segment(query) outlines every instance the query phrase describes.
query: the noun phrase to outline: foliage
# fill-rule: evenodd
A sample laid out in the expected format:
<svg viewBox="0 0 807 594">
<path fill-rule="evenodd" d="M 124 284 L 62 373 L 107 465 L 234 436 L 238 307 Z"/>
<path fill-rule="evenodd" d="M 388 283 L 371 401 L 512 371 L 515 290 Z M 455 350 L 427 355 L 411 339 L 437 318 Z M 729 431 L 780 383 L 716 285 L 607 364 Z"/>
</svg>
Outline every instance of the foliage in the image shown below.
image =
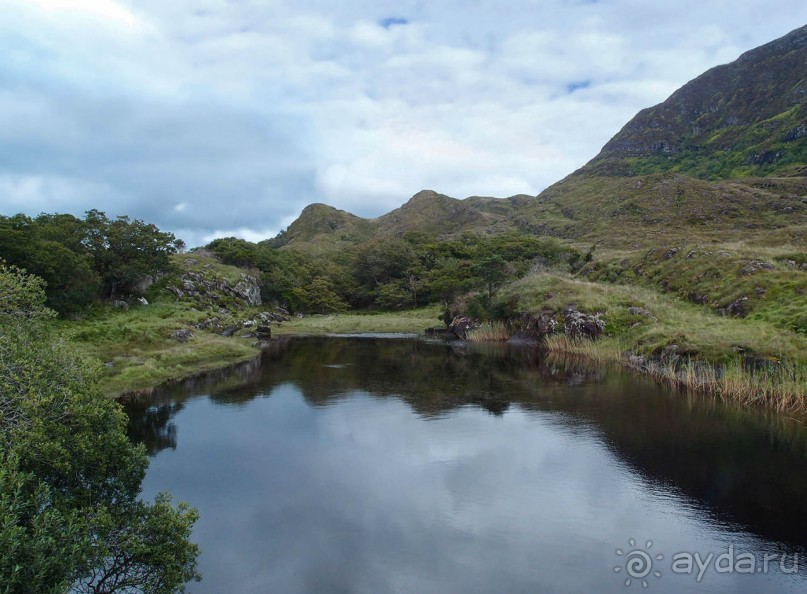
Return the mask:
<svg viewBox="0 0 807 594">
<path fill-rule="evenodd" d="M 51 317 L 53 312 L 45 306 L 46 297 L 44 292 L 45 282 L 37 276 L 26 274 L 26 271 L 13 266 L 8 266 L 0 259 L 0 316 L 12 319 L 19 318 L 30 320 Z"/>
<path fill-rule="evenodd" d="M 134 446 L 125 435 L 125 416 L 117 403 L 102 396 L 97 387 L 98 368 L 69 352 L 64 345 L 52 339 L 36 320 L 47 315 L 41 283 L 4 264 L 0 269 L 3 309 L 0 313 L 0 519 L 0 592 L 140 592 L 159 593 L 182 592 L 187 581 L 198 577 L 196 567 L 197 547 L 187 540 L 197 514 L 185 506 L 173 507 L 166 496 L 160 496 L 152 506 L 137 499 L 148 461 L 143 448 Z"/>
<path fill-rule="evenodd" d="M 363 243 L 325 253 L 275 248 L 267 242 L 255 244 L 234 238 L 217 239 L 206 246 L 227 264 L 252 265 L 260 270 L 263 298 L 305 313 L 341 312 L 346 307 L 393 310 L 439 303 L 449 303 L 460 294 L 476 289 L 485 290 L 489 302 L 498 287 L 507 280 L 521 277 L 532 266 L 568 268 L 570 262 L 584 259 L 576 250 L 555 240 L 515 232 L 489 237 L 467 234 L 452 240 L 438 240 L 428 234 L 411 232 L 402 237 L 368 240 Z M 322 291 L 323 295 L 317 298 L 316 291 Z"/>
<path fill-rule="evenodd" d="M 320 277 L 316 277 L 312 282 L 305 286 L 293 290 L 293 296 L 296 307 L 303 310 L 313 313 L 332 313 L 344 311 L 349 307 L 331 288 L 331 285 L 327 279 Z"/>
<path fill-rule="evenodd" d="M 83 235 L 83 222 L 69 215 L 41 215 L 34 220 L 22 215 L 10 217 L 0 217 L 0 257 L 44 279 L 47 287 L 46 291 L 48 304 L 52 308 L 63 313 L 74 311 L 89 303 L 96 297 L 100 284 L 98 276 L 92 267 L 92 261 L 81 243 Z"/>
<path fill-rule="evenodd" d="M 120 216 L 111 221 L 103 212 L 92 210 L 87 213 L 85 221 L 86 233 L 83 242 L 92 258 L 95 270 L 100 277 L 102 295 L 112 297 L 130 289 L 137 280 L 167 270 L 170 266 L 169 256 L 184 249 L 184 242 L 175 238 L 171 233 L 161 232 L 156 226 L 137 219 L 132 221 L 126 216 Z"/>
<path fill-rule="evenodd" d="M 114 297 L 131 290 L 134 284 L 144 277 L 156 275 L 169 269 L 169 256 L 184 247 L 172 234 L 162 232 L 153 225 L 123 217 L 110 221 L 104 213 L 94 210 L 88 212 L 84 220 L 65 214 L 42 214 L 32 219 L 20 214 L 9 217 L 0 216 L 0 256 L 8 262 L 42 278 L 46 282 L 47 305 L 60 313 L 76 312 L 90 304 L 98 297 Z"/>
<path fill-rule="evenodd" d="M 225 263 L 241 267 L 254 267 L 259 256 L 257 246 L 243 239 L 232 237 L 218 238 L 209 243 L 206 247 L 217 255 Z"/>
</svg>

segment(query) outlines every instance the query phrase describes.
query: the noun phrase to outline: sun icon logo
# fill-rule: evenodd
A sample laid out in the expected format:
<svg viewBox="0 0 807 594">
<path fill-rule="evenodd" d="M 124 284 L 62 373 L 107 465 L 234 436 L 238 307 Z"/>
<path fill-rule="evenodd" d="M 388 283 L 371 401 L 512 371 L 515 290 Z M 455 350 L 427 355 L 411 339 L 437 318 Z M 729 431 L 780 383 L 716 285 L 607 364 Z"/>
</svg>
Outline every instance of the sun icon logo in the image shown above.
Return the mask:
<svg viewBox="0 0 807 594">
<path fill-rule="evenodd" d="M 645 551 L 637 547 L 635 539 L 631 538 L 628 542 L 632 550 L 630 550 L 626 553 L 621 549 L 616 549 L 615 554 L 624 558 L 624 565 L 614 566 L 614 572 L 618 573 L 624 570 L 628 577 L 625 581 L 625 586 L 631 586 L 634 580 L 641 583 L 643 588 L 647 588 L 649 584 L 646 578 L 652 574 L 657 578 L 661 577 L 661 572 L 657 570 L 653 570 L 653 560 L 663 560 L 663 554 L 658 554 L 653 557 L 649 552 L 653 544 L 652 541 L 647 541 L 645 545 Z"/>
</svg>

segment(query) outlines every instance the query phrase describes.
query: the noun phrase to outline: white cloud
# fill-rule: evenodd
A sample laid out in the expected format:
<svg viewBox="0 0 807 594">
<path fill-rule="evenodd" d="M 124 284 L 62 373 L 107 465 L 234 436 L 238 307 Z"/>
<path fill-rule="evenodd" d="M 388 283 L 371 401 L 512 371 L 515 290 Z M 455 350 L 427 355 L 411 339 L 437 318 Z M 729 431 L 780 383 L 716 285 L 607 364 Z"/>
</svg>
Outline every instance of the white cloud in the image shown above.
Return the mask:
<svg viewBox="0 0 807 594">
<path fill-rule="evenodd" d="M 33 216 L 43 212 L 59 212 L 80 215 L 86 211 L 98 207 L 97 203 L 108 197 L 120 198 L 113 189 L 99 183 L 89 180 L 58 175 L 24 175 L 0 173 L 0 193 L 3 209 L 6 213 L 24 212 Z"/>
<path fill-rule="evenodd" d="M 134 5 L 105 0 L 6 0 L 0 19 L 0 149 L 0 212 L 82 211 L 92 207 L 149 220 L 184 237 L 190 243 L 226 233 L 259 239 L 285 226 L 308 202 L 324 202 L 370 217 L 398 206 L 419 189 L 430 188 L 453 196 L 535 193 L 584 164 L 637 110 L 659 102 L 692 77 L 805 23 L 807 8 L 785 0 L 652 3 L 636 0 L 583 3 L 526 0 L 503 8 L 497 3 L 382 1 L 376 3 L 279 0 L 270 4 L 213 0 L 142 0 Z M 384 27 L 390 17 L 407 21 Z"/>
<path fill-rule="evenodd" d="M 138 28 L 142 24 L 139 18 L 127 8 L 112 0 L 25 0 L 29 4 L 34 5 L 44 13 L 59 19 L 66 17 L 87 17 L 93 20 L 97 20 L 107 25 L 121 26 L 129 28 Z M 9 0 L 13 2 L 23 4 L 18 0 Z"/>
</svg>

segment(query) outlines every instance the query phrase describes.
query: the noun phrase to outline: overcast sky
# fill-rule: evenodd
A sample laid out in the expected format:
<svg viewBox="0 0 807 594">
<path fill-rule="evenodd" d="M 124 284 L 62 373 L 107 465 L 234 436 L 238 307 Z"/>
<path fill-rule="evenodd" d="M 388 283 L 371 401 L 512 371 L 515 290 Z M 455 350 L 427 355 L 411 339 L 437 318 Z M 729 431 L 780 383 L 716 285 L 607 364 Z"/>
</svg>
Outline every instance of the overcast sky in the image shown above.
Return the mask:
<svg viewBox="0 0 807 594">
<path fill-rule="evenodd" d="M 585 163 L 637 110 L 663 101 L 672 91 L 709 68 L 807 23 L 807 3 L 784 0 L 723 1 L 577 0 L 512 1 L 360 0 L 0 0 L 0 213 L 83 212 L 91 208 L 143 218 L 197 245 L 217 236 L 235 235 L 256 241 L 273 235 L 292 221 L 307 203 L 322 202 L 368 217 L 382 215 L 425 187 L 453 196 L 535 194 Z"/>
</svg>

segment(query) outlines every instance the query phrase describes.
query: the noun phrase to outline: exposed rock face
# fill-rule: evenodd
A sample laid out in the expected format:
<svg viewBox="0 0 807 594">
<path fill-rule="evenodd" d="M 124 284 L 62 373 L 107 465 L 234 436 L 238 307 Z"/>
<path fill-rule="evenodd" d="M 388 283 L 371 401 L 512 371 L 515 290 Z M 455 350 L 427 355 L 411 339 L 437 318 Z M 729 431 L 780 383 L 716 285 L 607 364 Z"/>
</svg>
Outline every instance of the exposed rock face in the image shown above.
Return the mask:
<svg viewBox="0 0 807 594">
<path fill-rule="evenodd" d="M 254 307 L 262 304 L 259 286 L 256 278 L 250 275 L 242 274 L 242 280 L 231 290 L 231 294 L 245 301 L 250 306 Z"/>
<path fill-rule="evenodd" d="M 578 311 L 572 306 L 568 306 L 564 312 L 564 330 L 567 335 L 573 338 L 581 338 L 596 339 L 602 334 L 605 328 L 605 321 L 600 318 L 600 314 L 590 315 Z"/>
<path fill-rule="evenodd" d="M 522 341 L 541 342 L 549 336 L 558 332 L 563 332 L 571 338 L 585 338 L 594 340 L 600 337 L 605 330 L 606 322 L 601 318 L 601 314 L 589 314 L 578 311 L 574 305 L 568 305 L 562 315 L 549 310 L 545 310 L 538 314 L 524 314 L 519 321 L 510 320 L 517 329 L 510 340 L 515 342 Z M 480 321 L 466 316 L 457 316 L 452 321 L 445 332 L 448 339 L 456 339 L 463 340 L 467 339 L 468 332 L 481 326 Z M 649 316 L 650 312 L 636 307 Z"/>
<path fill-rule="evenodd" d="M 265 323 L 272 322 L 279 323 L 289 321 L 290 317 L 289 311 L 281 307 L 275 307 L 273 312 L 265 311 L 260 313 L 256 316 L 257 320 Z"/>
<path fill-rule="evenodd" d="M 525 314 L 520 321 L 518 325 L 519 329 L 516 331 L 511 340 L 516 341 L 542 341 L 548 336 L 554 334 L 557 330 L 559 324 L 554 313 L 548 309 L 538 314 Z"/>
<path fill-rule="evenodd" d="M 473 318 L 463 316 L 459 316 L 454 318 L 446 331 L 446 337 L 452 339 L 465 340 L 469 331 L 479 327 L 480 325 L 479 321 Z"/>
<path fill-rule="evenodd" d="M 208 299 L 214 302 L 219 302 L 224 298 L 234 298 L 241 301 L 243 305 L 253 307 L 261 305 L 260 287 L 256 278 L 247 274 L 241 274 L 241 280 L 233 286 L 225 279 L 212 279 L 199 272 L 187 271 L 181 276 L 181 286 L 171 286 L 167 289 L 180 299 L 187 298 L 197 298 Z"/>
<path fill-rule="evenodd" d="M 763 173 L 805 141 L 804 119 L 807 106 L 807 25 L 783 37 L 747 52 L 731 63 L 713 68 L 683 86 L 661 104 L 641 111 L 615 136 L 603 148 L 600 154 L 579 172 L 588 175 L 632 175 L 649 172 L 642 169 L 651 163 L 661 167 L 678 165 L 678 171 L 691 175 L 699 170 L 698 158 L 702 161 L 712 156 L 733 152 L 742 153 L 744 165 L 755 169 L 754 173 Z M 725 167 L 712 172 L 729 178 L 732 166 L 727 162 Z"/>
</svg>

